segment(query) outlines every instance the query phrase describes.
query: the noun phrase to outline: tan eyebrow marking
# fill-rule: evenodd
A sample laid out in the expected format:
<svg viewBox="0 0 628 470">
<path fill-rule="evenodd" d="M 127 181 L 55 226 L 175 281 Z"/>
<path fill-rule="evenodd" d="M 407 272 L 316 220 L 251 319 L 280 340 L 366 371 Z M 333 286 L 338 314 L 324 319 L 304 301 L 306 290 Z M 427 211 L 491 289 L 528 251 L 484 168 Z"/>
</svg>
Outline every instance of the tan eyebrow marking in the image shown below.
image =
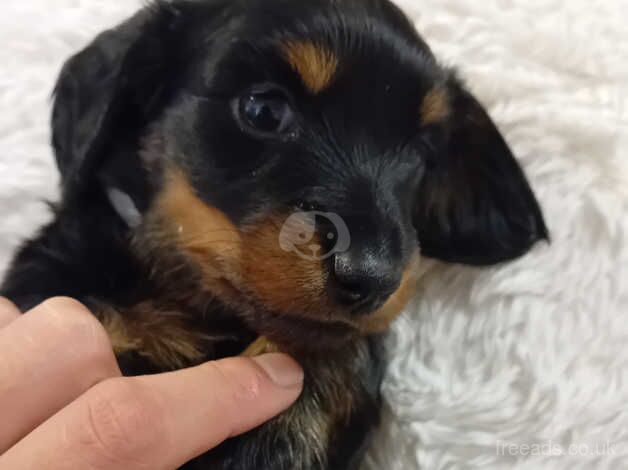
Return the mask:
<svg viewBox="0 0 628 470">
<path fill-rule="evenodd" d="M 420 113 L 421 119 L 421 124 L 426 125 L 436 124 L 445 120 L 449 116 L 451 111 L 449 94 L 445 88 L 437 85 L 429 91 L 427 93 L 422 100 Z"/>
<path fill-rule="evenodd" d="M 300 76 L 303 82 L 309 91 L 315 94 L 319 93 L 326 89 L 331 83 L 337 70 L 339 61 L 337 56 L 331 51 L 323 46 L 318 45 L 311 42 L 287 42 L 282 46 L 284 57 L 291 66 Z"/>
</svg>

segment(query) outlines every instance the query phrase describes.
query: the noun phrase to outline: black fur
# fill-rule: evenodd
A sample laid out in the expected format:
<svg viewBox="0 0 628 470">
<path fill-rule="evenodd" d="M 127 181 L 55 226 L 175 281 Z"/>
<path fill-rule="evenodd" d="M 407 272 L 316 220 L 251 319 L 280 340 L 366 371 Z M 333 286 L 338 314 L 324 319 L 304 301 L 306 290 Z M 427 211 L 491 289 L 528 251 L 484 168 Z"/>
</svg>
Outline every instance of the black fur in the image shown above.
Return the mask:
<svg viewBox="0 0 628 470">
<path fill-rule="evenodd" d="M 113 208 L 107 193 L 113 188 L 129 196 L 142 216 L 162 189 L 165 161 L 186 169 L 201 200 L 221 210 L 237 227 L 300 203 L 343 215 L 352 232 L 353 243 L 366 253 L 376 253 L 394 273 L 403 270 L 419 243 L 424 255 L 450 262 L 485 265 L 520 257 L 547 234 L 540 209 L 519 165 L 487 113 L 450 70 L 441 67 L 406 17 L 386 0 L 177 0 L 155 3 L 115 29 L 104 33 L 65 65 L 57 86 L 52 123 L 55 154 L 62 176 L 63 198 L 55 210 L 55 220 L 18 253 L 0 292 L 25 310 L 54 295 L 72 296 L 95 308 L 102 303 L 123 310 L 144 300 L 174 304 L 189 315 L 190 326 L 224 338 L 207 346 L 206 360 L 238 354 L 261 332 L 241 318 L 241 312 L 218 299 L 185 300 L 200 289 L 195 270 L 173 272 L 168 278 L 169 293 L 133 244 L 137 227 Z M 188 464 L 187 469 L 357 469 L 372 427 L 377 423 L 384 355 L 379 337 L 356 338 L 333 352 L 300 357 L 306 368 L 306 388 L 302 400 L 286 415 Z M 233 115 L 233 100 L 251 87 L 275 83 L 289 95 L 298 117 L 292 133 L 275 139 L 257 136 L 243 129 Z M 318 94 L 312 95 L 277 50 L 289 41 L 311 41 L 333 52 L 339 65 L 332 83 Z M 420 124 L 422 98 L 436 86 L 446 90 L 451 110 L 441 122 Z M 328 418 L 329 430 L 317 450 L 297 435 L 311 424 L 299 418 Z M 160 368 L 134 353 L 119 357 L 126 374 L 157 372 Z M 339 386 L 353 405 L 348 415 L 334 417 L 332 397 Z"/>
</svg>

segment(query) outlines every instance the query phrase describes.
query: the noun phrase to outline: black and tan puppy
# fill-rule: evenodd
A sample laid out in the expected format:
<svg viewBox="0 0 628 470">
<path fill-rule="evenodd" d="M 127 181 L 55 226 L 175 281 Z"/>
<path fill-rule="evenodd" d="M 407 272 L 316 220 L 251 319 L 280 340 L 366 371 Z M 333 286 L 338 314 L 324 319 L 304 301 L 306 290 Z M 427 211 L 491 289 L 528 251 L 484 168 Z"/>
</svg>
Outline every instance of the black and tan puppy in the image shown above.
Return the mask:
<svg viewBox="0 0 628 470">
<path fill-rule="evenodd" d="M 189 469 L 357 469 L 370 430 L 377 421 L 383 356 L 379 336 L 412 296 L 415 270 L 420 255 L 458 263 L 486 265 L 519 257 L 547 235 L 540 209 L 521 170 L 488 114 L 450 71 L 441 67 L 404 15 L 386 0 L 176 0 L 152 4 L 118 27 L 104 33 L 66 64 L 57 85 L 52 123 L 56 157 L 62 176 L 63 197 L 55 209 L 56 219 L 18 253 L 1 292 L 25 310 L 53 295 L 75 296 L 91 308 L 107 328 L 125 374 L 138 374 L 176 369 L 220 357 L 278 349 L 294 354 L 306 368 L 306 386 L 301 400 L 284 415 L 186 465 Z"/>
</svg>

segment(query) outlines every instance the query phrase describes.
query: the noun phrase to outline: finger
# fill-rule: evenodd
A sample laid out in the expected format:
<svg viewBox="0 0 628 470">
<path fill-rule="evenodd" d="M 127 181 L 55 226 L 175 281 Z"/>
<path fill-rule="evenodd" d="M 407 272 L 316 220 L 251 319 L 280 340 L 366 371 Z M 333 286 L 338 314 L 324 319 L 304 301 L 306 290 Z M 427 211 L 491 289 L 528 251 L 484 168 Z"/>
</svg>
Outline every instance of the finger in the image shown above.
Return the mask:
<svg viewBox="0 0 628 470">
<path fill-rule="evenodd" d="M 0 329 L 6 326 L 15 320 L 20 316 L 20 312 L 14 304 L 10 301 L 4 297 L 0 297 Z"/>
<path fill-rule="evenodd" d="M 136 378 L 113 379 L 99 384 L 45 423 L 0 458 L 0 468 L 10 468 L 15 470 L 45 468 L 49 470 L 72 470 L 78 468 L 123 468 L 127 470 L 154 469 L 172 470 L 217 445 L 227 438 L 246 431 L 266 421 L 292 404 L 301 392 L 303 377 L 300 367 L 289 357 L 281 354 L 271 354 L 254 359 L 234 358 L 207 364 L 194 368 L 166 374 Z"/>
<path fill-rule="evenodd" d="M 0 454 L 25 435 L 95 384 L 107 378 L 120 375 L 106 332 L 88 310 L 76 301 L 61 298 L 50 300 L 21 316 L 0 331 L 0 414 L 2 422 L 0 426 Z"/>
</svg>

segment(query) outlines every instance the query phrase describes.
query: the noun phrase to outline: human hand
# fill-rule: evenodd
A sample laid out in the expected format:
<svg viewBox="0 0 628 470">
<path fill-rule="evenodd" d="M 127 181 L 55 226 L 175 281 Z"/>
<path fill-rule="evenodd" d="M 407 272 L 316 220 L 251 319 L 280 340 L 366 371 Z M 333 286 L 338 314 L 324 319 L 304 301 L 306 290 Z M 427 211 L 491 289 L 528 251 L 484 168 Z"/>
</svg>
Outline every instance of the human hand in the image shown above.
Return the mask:
<svg viewBox="0 0 628 470">
<path fill-rule="evenodd" d="M 302 391 L 303 371 L 290 357 L 280 354 L 269 354 L 252 359 L 234 358 L 207 363 L 190 369 L 150 376 L 122 378 L 106 333 L 100 324 L 84 306 L 70 299 L 59 298 L 50 300 L 23 315 L 7 299 L 0 299 L 0 469 L 15 470 L 37 469 L 58 470 L 92 469 L 105 470 L 174 469 L 231 437 L 254 428 L 289 407 Z"/>
</svg>

